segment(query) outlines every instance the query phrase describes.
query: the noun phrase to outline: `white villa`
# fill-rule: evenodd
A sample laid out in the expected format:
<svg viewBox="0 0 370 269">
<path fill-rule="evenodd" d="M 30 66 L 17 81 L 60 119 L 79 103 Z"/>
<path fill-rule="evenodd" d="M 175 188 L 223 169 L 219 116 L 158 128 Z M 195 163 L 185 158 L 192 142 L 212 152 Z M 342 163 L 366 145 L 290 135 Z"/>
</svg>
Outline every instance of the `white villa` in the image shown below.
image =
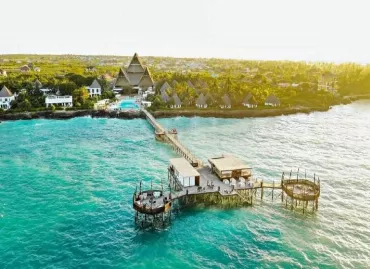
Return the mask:
<svg viewBox="0 0 370 269">
<path fill-rule="evenodd" d="M 46 97 L 45 100 L 46 107 L 49 107 L 49 105 L 54 105 L 68 107 L 72 107 L 73 105 L 72 96 L 64 96 L 50 95 Z"/>
<path fill-rule="evenodd" d="M 14 94 L 5 86 L 3 86 L 2 90 L 0 92 L 0 108 L 4 109 L 5 110 L 9 109 L 11 107 L 11 103 L 15 98 Z"/>
<path fill-rule="evenodd" d="M 100 96 L 102 92 L 102 89 L 100 84 L 99 83 L 95 78 L 93 82 L 88 88 L 87 86 L 87 88 L 89 92 L 89 96 L 91 97 Z"/>
</svg>

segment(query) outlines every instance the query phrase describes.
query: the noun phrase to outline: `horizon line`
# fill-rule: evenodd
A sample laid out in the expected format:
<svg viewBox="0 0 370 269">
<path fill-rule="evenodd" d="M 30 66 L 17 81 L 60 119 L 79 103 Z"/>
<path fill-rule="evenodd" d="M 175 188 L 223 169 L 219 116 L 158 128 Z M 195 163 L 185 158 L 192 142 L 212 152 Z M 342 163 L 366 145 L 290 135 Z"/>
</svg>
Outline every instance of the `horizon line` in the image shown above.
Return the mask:
<svg viewBox="0 0 370 269">
<path fill-rule="evenodd" d="M 12 53 L 0 54 L 0 57 L 7 56 L 18 56 L 16 55 L 23 56 L 88 56 L 97 57 L 101 56 L 106 57 L 132 57 L 133 54 L 137 53 L 141 57 L 165 58 L 182 59 L 193 59 L 210 60 L 215 59 L 235 61 L 242 61 L 263 62 L 296 62 L 315 63 L 319 63 L 334 64 L 338 65 L 343 64 L 348 64 L 369 65 L 370 62 L 348 61 L 335 61 L 315 60 L 281 59 L 258 59 L 236 58 L 225 57 L 219 56 L 220 57 L 195 56 L 191 57 L 177 56 L 150 55 L 142 55 L 136 52 L 131 55 L 127 55 L 105 54 L 85 54 L 63 53 Z"/>
</svg>

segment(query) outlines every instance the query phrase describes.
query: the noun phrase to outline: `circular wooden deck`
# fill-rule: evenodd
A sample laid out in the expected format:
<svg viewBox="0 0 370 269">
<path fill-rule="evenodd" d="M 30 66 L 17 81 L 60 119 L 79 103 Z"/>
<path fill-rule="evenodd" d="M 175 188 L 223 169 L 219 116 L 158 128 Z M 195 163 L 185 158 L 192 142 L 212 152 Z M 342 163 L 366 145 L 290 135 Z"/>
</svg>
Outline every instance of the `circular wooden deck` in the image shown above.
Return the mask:
<svg viewBox="0 0 370 269">
<path fill-rule="evenodd" d="M 282 183 L 282 190 L 290 197 L 297 200 L 304 201 L 314 201 L 318 199 L 320 195 L 320 184 L 319 182 L 315 182 L 305 179 L 298 179 L 293 180 L 292 179 L 288 180 L 283 180 Z"/>
</svg>

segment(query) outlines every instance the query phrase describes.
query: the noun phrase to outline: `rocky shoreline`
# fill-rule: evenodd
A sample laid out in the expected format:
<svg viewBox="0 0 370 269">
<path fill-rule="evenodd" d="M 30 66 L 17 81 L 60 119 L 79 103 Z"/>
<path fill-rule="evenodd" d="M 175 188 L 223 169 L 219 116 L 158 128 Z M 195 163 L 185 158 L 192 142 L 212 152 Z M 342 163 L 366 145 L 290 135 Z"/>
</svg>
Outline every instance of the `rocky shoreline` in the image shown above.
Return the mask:
<svg viewBox="0 0 370 269">
<path fill-rule="evenodd" d="M 162 110 L 156 111 L 152 113 L 154 117 L 159 118 L 174 117 L 179 116 L 192 117 L 196 116 L 203 117 L 230 118 L 235 118 L 258 117 L 271 117 L 275 116 L 288 115 L 300 113 L 306 113 L 306 114 L 317 111 L 328 111 L 331 107 L 319 108 L 310 108 L 302 107 L 300 108 L 285 108 L 253 109 L 249 110 L 245 109 L 237 110 L 200 110 Z"/>
<path fill-rule="evenodd" d="M 154 117 L 159 118 L 178 117 L 176 116 L 192 117 L 196 116 L 203 117 L 232 118 L 259 117 L 268 117 L 301 113 L 310 113 L 316 111 L 325 111 L 329 110 L 329 107 L 325 108 L 307 108 L 303 107 L 301 108 L 276 108 L 266 109 L 246 110 L 248 109 L 240 110 L 200 110 L 202 109 L 194 110 L 159 110 L 152 113 Z M 122 111 L 118 112 L 116 111 L 94 110 L 77 110 L 75 111 L 46 111 L 32 112 L 6 113 L 0 114 L 0 121 L 26 120 L 39 119 L 52 119 L 63 120 L 78 117 L 84 117 L 89 116 L 95 118 L 111 118 L 128 119 L 145 118 L 145 115 L 140 111 Z"/>
<path fill-rule="evenodd" d="M 145 117 L 141 111 L 134 111 L 122 112 L 99 110 L 77 110 L 73 111 L 48 111 L 30 112 L 10 113 L 6 113 L 0 114 L 0 121 L 24 120 L 41 119 L 53 119 L 62 120 L 69 119 L 77 117 L 84 117 L 89 116 L 99 118 L 113 118 L 128 119 L 143 118 Z"/>
</svg>

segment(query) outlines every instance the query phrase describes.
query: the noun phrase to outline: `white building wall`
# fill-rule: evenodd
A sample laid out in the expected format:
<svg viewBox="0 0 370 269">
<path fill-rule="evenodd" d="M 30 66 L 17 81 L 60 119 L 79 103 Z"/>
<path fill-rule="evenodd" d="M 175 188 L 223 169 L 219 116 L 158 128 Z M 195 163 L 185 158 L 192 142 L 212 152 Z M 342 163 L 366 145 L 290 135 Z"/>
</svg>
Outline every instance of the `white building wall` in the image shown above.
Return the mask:
<svg viewBox="0 0 370 269">
<path fill-rule="evenodd" d="M 46 107 L 48 107 L 50 105 L 59 105 L 73 107 L 72 96 L 47 96 L 45 100 Z"/>
<path fill-rule="evenodd" d="M 87 88 L 89 92 L 89 96 L 91 97 L 96 96 L 100 96 L 101 94 L 101 88 Z"/>
<path fill-rule="evenodd" d="M 15 100 L 15 96 L 11 96 L 9 97 L 0 97 L 0 108 L 1 108 L 5 110 L 9 109 L 11 107 L 10 103 L 14 100 Z"/>
</svg>

